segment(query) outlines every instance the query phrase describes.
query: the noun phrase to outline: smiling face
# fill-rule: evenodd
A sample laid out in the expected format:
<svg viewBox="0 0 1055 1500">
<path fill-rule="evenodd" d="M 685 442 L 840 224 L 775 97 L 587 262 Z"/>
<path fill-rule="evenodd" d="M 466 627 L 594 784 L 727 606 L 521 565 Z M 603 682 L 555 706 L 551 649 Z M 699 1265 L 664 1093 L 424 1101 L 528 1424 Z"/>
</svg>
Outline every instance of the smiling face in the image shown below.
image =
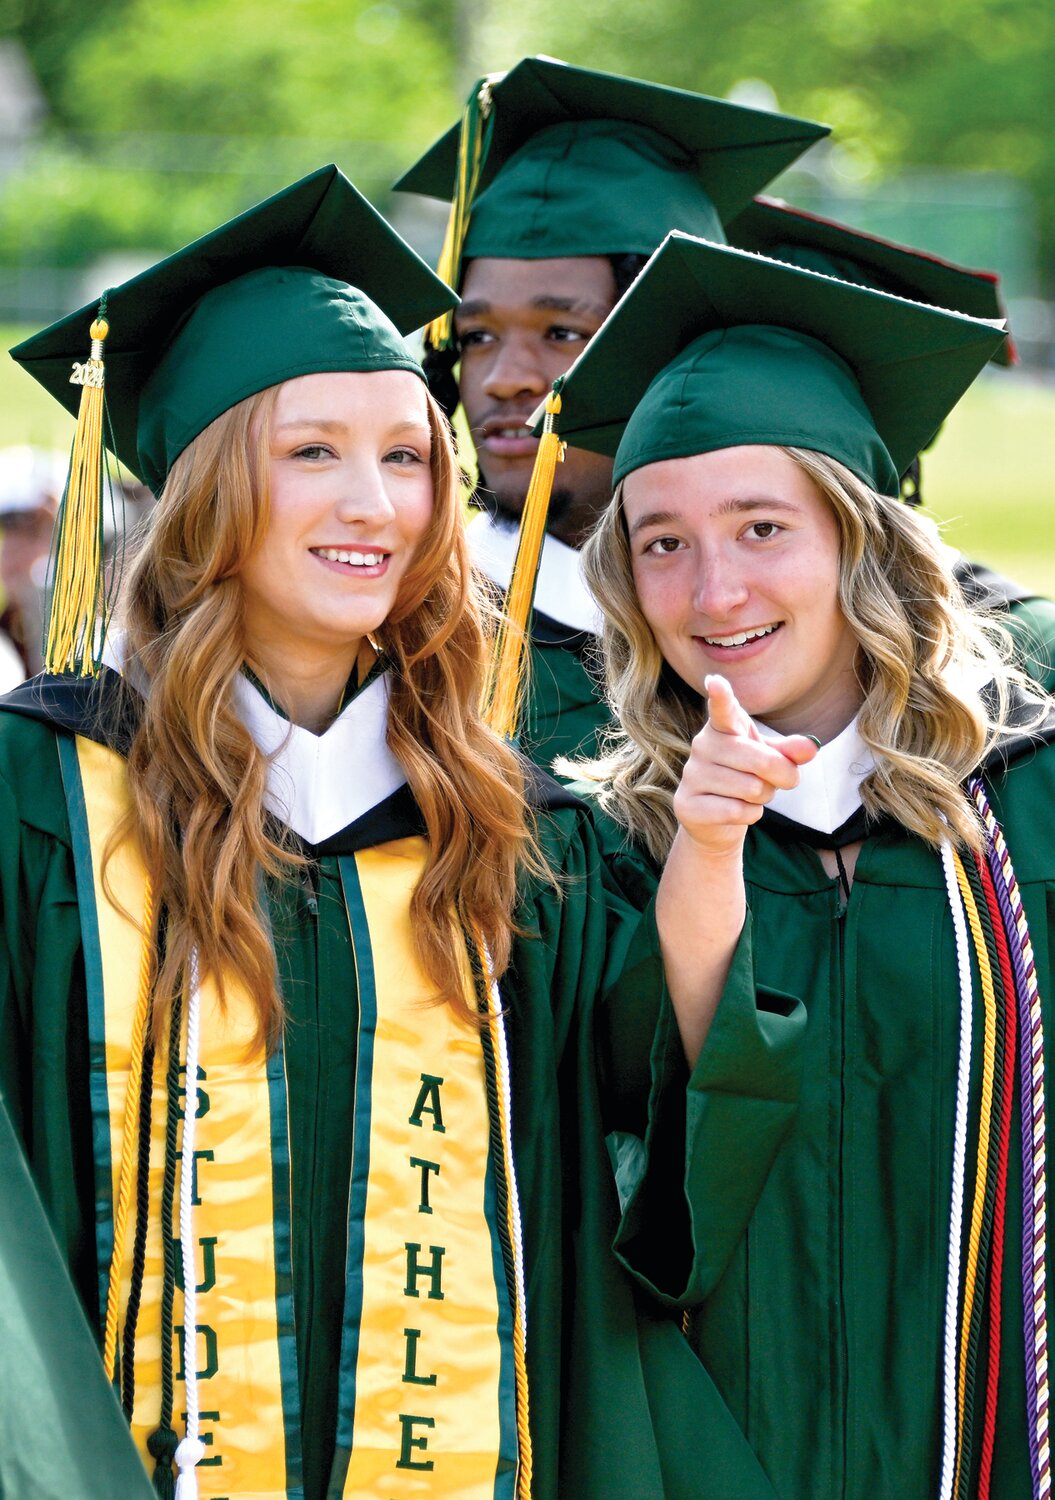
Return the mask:
<svg viewBox="0 0 1055 1500">
<path fill-rule="evenodd" d="M 459 390 L 477 453 L 482 485 L 493 494 L 499 511 L 518 520 L 523 508 L 538 444 L 526 424 L 558 375 L 564 374 L 616 303 L 616 286 L 612 263 L 604 256 L 529 260 L 482 258 L 469 261 L 454 322 L 461 351 Z M 570 448 L 557 471 L 548 529 L 571 545 L 578 545 L 611 496 L 611 461 L 599 455 Z"/>
<path fill-rule="evenodd" d="M 266 535 L 240 571 L 247 645 L 255 659 L 295 661 L 302 671 L 316 662 L 320 671 L 342 670 L 349 676 L 364 637 L 377 630 L 393 610 L 404 574 L 428 528 L 433 510 L 430 430 L 423 381 L 407 371 L 382 371 L 375 373 L 318 373 L 289 380 L 278 389 L 269 425 L 268 472 L 270 511 Z"/>
<path fill-rule="evenodd" d="M 840 532 L 834 513 L 809 476 L 788 455 L 775 448 L 749 446 L 654 463 L 628 475 L 623 486 L 623 500 L 635 585 L 641 610 L 667 663 L 699 693 L 709 672 L 725 675 L 747 713 L 783 733 L 804 733 L 828 741 L 851 721 L 863 698 L 853 669 L 858 645 L 838 603 Z"/>
</svg>

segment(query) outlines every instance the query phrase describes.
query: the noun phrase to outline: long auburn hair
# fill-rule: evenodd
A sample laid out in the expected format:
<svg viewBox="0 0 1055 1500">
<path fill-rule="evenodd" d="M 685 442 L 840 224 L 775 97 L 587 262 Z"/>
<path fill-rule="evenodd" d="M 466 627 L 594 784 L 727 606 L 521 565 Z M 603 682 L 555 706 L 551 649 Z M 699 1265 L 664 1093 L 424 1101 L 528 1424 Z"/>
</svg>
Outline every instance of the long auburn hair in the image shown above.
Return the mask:
<svg viewBox="0 0 1055 1500">
<path fill-rule="evenodd" d="M 239 571 L 267 532 L 269 427 L 277 386 L 240 402 L 216 419 L 175 461 L 127 578 L 119 611 L 125 634 L 125 679 L 145 690 L 128 759 L 130 809 L 110 848 L 129 835 L 136 840 L 166 925 L 154 988 L 153 1028 L 156 1041 L 164 1038 L 172 997 L 187 978 L 192 952 L 224 998 L 224 982 L 236 974 L 257 1007 L 258 1041 L 274 1046 L 285 1014 L 261 897 L 261 877 L 290 878 L 307 862 L 290 834 L 268 817 L 264 804 L 268 762 L 237 715 L 233 687 L 248 655 Z M 474 579 L 463 535 L 460 476 L 448 423 L 428 395 L 434 506 L 430 525 L 404 577 L 394 609 L 374 638 L 391 669 L 387 742 L 406 775 L 427 829 L 428 861 L 411 900 L 411 925 L 419 958 L 440 999 L 466 1021 L 477 1019 L 465 996 L 465 933 L 485 948 L 496 979 L 509 964 L 518 873 L 548 874 L 535 842 L 520 759 L 481 719 L 480 702 L 489 642 L 489 607 Z"/>
<path fill-rule="evenodd" d="M 935 848 L 948 835 L 963 847 L 981 848 L 982 826 L 961 785 L 1006 729 L 1010 683 L 1027 681 L 1009 664 L 1011 643 L 1006 630 L 966 604 L 936 535 L 908 505 L 874 491 L 838 461 L 813 450 L 781 448 L 811 478 L 835 515 L 840 535 L 838 597 L 842 612 L 859 644 L 856 667 L 863 700 L 857 724 L 877 763 L 860 790 L 868 814 L 887 813 Z M 638 604 L 620 486 L 583 551 L 586 577 L 604 613 L 603 648 L 608 696 L 618 724 L 596 761 L 574 764 L 574 774 L 597 783 L 599 802 L 658 863 L 665 859 L 677 828 L 673 799 L 692 740 L 706 717 L 706 702 L 667 666 Z M 994 705 L 987 709 L 976 690 L 985 679 L 992 680 Z"/>
</svg>

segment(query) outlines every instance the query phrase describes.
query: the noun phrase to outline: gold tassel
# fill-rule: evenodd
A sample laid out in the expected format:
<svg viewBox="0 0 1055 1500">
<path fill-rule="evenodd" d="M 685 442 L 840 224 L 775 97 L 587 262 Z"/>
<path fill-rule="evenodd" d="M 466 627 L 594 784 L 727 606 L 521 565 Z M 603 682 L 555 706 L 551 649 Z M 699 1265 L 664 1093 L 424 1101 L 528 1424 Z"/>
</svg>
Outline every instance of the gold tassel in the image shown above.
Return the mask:
<svg viewBox="0 0 1055 1500">
<path fill-rule="evenodd" d="M 481 80 L 474 86 L 464 110 L 460 126 L 455 189 L 442 248 L 437 266 L 437 274 L 450 286 L 456 290 L 460 278 L 461 260 L 473 204 L 490 145 L 493 123 L 492 75 Z M 436 350 L 448 348 L 452 339 L 453 313 L 448 311 L 427 325 L 425 332 L 426 343 Z"/>
<path fill-rule="evenodd" d="M 52 590 L 44 657 L 45 670 L 50 673 L 73 673 L 83 677 L 94 676 L 100 664 L 97 658 L 97 634 L 103 611 L 102 488 L 104 404 L 103 343 L 109 331 L 103 299 L 99 317 L 91 324 L 91 356 L 83 363 L 76 363 L 69 381 L 82 387 L 68 479 L 59 514 L 52 570 Z"/>
<path fill-rule="evenodd" d="M 545 420 L 521 519 L 518 546 L 506 599 L 504 615 L 497 635 L 486 699 L 486 718 L 492 729 L 512 741 L 516 737 L 527 678 L 527 669 L 524 648 L 546 528 L 550 500 L 557 463 L 563 461 L 565 446 L 554 429 L 561 407 L 558 380 L 545 405 Z"/>
</svg>

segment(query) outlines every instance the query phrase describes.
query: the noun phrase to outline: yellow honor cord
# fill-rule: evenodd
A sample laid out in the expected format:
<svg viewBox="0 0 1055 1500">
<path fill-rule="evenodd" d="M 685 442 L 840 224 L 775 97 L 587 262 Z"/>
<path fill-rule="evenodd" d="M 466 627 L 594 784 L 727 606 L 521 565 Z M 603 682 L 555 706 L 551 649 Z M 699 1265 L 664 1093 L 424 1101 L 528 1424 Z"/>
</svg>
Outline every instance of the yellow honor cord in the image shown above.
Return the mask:
<svg viewBox="0 0 1055 1500">
<path fill-rule="evenodd" d="M 504 615 L 497 637 L 486 696 L 486 718 L 492 729 L 510 740 L 516 737 L 527 678 L 525 648 L 528 620 L 532 607 L 556 466 L 562 460 L 565 446 L 554 429 L 561 407 L 561 397 L 555 390 L 547 399 L 545 420 L 521 520 L 518 547 L 506 599 Z"/>
<path fill-rule="evenodd" d="M 460 126 L 455 189 L 436 273 L 450 286 L 456 288 L 460 275 L 461 260 L 472 208 L 489 147 L 492 121 L 492 80 L 488 77 L 476 83 L 463 112 Z M 453 315 L 449 310 L 428 324 L 425 331 L 426 345 L 436 349 L 449 347 L 452 337 Z"/>
<path fill-rule="evenodd" d="M 149 876 L 144 878 L 143 948 L 140 961 L 139 984 L 131 1041 L 131 1062 L 124 1110 L 118 1188 L 114 1214 L 114 1240 L 109 1271 L 105 1318 L 103 1359 L 107 1377 L 112 1382 L 115 1377 L 121 1282 L 128 1220 L 133 1194 L 133 1180 L 139 1145 L 140 1103 L 142 1087 L 144 1045 L 150 1018 L 154 961 L 153 889 Z"/>
<path fill-rule="evenodd" d="M 51 673 L 75 673 L 81 676 L 93 676 L 98 666 L 95 657 L 96 631 L 103 603 L 101 490 L 102 486 L 104 395 L 103 343 L 110 329 L 104 317 L 100 317 L 91 324 L 92 347 L 89 359 L 75 365 L 69 381 L 82 387 L 68 479 L 59 515 L 52 573 L 52 593 L 44 655 L 45 669 Z"/>
<path fill-rule="evenodd" d="M 963 1454 L 966 1385 L 968 1376 L 968 1351 L 973 1308 L 976 1295 L 984 1295 L 984 1289 L 976 1286 L 978 1254 L 988 1175 L 989 1138 L 991 1133 L 995 1061 L 996 1001 L 991 970 L 977 908 L 960 855 L 954 849 L 953 856 L 956 877 L 974 946 L 984 1000 L 984 1032 L 982 1085 L 979 1124 L 978 1163 L 964 1277 L 957 1411 L 957 1450 L 953 1495 L 958 1494 Z"/>
</svg>

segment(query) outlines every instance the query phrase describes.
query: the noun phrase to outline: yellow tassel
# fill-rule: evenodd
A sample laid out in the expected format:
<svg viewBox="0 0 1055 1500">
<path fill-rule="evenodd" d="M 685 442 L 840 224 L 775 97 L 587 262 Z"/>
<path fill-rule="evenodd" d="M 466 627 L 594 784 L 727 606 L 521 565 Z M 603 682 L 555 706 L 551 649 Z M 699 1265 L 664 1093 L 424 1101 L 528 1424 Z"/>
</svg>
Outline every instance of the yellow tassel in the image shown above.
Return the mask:
<svg viewBox="0 0 1055 1500">
<path fill-rule="evenodd" d="M 110 327 L 102 315 L 91 324 L 92 345 L 89 360 L 74 365 L 70 381 L 82 387 L 68 480 L 60 511 L 52 572 L 52 593 L 44 658 L 47 672 L 94 676 L 97 669 L 96 636 L 103 609 L 102 509 L 101 498 L 103 454 L 104 386 L 103 344 Z"/>
<path fill-rule="evenodd" d="M 473 204 L 489 147 L 493 125 L 492 112 L 492 77 L 485 77 L 475 85 L 463 112 L 460 128 L 455 189 L 436 273 L 450 286 L 456 289 L 460 276 L 461 260 Z M 449 311 L 428 324 L 425 331 L 426 343 L 436 349 L 448 348 L 452 338 L 453 314 Z"/>
<path fill-rule="evenodd" d="M 497 636 L 486 700 L 486 718 L 492 729 L 510 740 L 516 737 L 527 678 L 525 647 L 528 620 L 533 602 L 537 575 L 544 539 L 556 464 L 563 460 L 565 446 L 554 429 L 561 407 L 560 393 L 556 388 L 547 399 L 545 421 L 521 519 L 518 546 L 506 599 L 504 617 Z"/>
</svg>

